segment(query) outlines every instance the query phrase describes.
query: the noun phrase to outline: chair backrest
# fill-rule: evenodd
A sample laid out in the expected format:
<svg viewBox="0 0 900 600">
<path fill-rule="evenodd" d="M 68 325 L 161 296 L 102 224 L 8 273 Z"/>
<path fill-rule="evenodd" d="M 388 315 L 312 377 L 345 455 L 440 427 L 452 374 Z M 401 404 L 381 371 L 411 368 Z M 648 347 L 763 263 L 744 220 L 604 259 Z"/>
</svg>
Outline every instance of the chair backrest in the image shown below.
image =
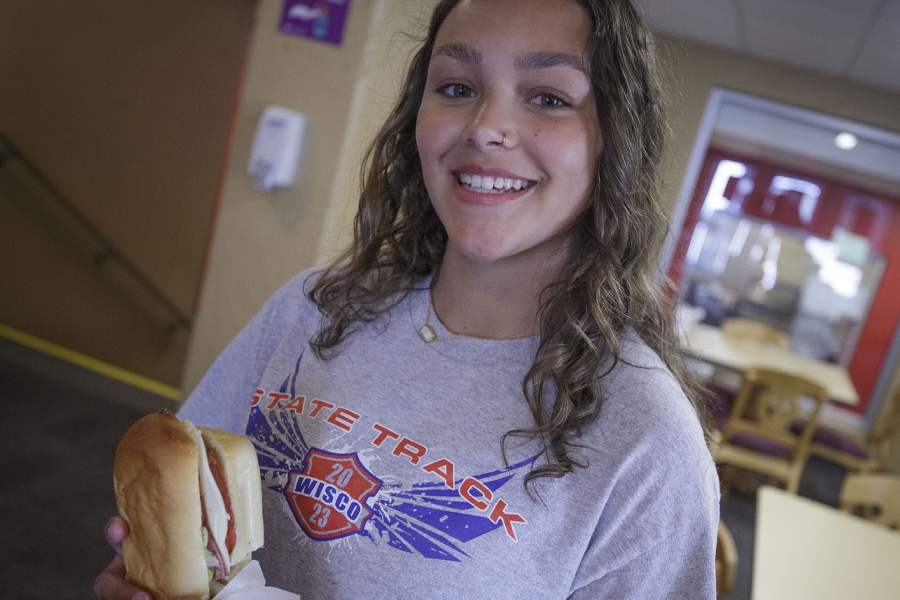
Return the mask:
<svg viewBox="0 0 900 600">
<path fill-rule="evenodd" d="M 754 368 L 745 371 L 742 384 L 723 431 L 722 442 L 727 443 L 735 434 L 747 433 L 770 440 L 788 449 L 792 460 L 806 457 L 821 408 L 827 400 L 827 390 L 817 383 L 783 372 L 771 369 Z M 791 431 L 791 424 L 799 417 L 799 400 L 801 396 L 812 398 L 816 403 L 813 412 L 806 420 L 804 427 L 799 435 Z"/>
<path fill-rule="evenodd" d="M 766 323 L 748 318 L 735 317 L 726 319 L 722 323 L 722 332 L 725 337 L 734 339 L 754 341 L 760 344 L 770 344 L 790 350 L 790 338 L 787 334 L 775 327 Z"/>
<path fill-rule="evenodd" d="M 841 510 L 855 514 L 874 521 L 893 529 L 900 529 L 900 476 L 886 473 L 861 473 L 847 475 L 841 490 L 839 503 Z"/>
<path fill-rule="evenodd" d="M 882 412 L 875 424 L 867 436 L 867 442 L 872 447 L 875 460 L 878 468 L 884 468 L 900 446 L 900 389 L 898 389 Z"/>
<path fill-rule="evenodd" d="M 716 579 L 716 589 L 718 597 L 730 593 L 734 587 L 738 558 L 736 545 L 732 535 L 725 524 L 720 520 L 718 528 L 717 543 L 715 557 Z"/>
</svg>

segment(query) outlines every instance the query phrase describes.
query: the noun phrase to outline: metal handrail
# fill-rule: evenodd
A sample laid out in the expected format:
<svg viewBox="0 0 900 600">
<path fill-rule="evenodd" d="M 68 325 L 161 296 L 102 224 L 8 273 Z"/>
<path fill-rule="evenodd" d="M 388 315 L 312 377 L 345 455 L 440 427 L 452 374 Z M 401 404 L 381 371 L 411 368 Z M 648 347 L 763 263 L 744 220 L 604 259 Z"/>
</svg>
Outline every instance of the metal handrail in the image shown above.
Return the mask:
<svg viewBox="0 0 900 600">
<path fill-rule="evenodd" d="M 166 314 L 164 327 L 172 333 L 180 328 L 191 329 L 192 319 L 179 308 L 137 267 L 94 225 L 86 215 L 80 211 L 4 133 L 0 130 L 0 175 L 17 163 L 27 173 L 29 178 L 47 192 L 61 212 L 81 233 L 92 241 L 91 262 L 98 270 L 116 263 L 124 273 L 155 307 L 155 312 Z"/>
</svg>

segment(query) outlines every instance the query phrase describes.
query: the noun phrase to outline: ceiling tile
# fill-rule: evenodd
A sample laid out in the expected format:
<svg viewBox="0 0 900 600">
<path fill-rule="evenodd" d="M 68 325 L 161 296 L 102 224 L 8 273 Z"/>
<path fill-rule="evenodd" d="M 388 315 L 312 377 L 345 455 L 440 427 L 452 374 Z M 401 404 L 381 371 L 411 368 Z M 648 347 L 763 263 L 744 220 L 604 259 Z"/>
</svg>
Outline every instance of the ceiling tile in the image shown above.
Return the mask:
<svg viewBox="0 0 900 600">
<path fill-rule="evenodd" d="M 851 60 L 869 21 L 881 0 L 740 0 L 743 8 L 749 42 L 749 51 L 758 55 L 840 75 Z"/>
<path fill-rule="evenodd" d="M 686 2 L 682 0 L 634 0 L 636 4 L 648 22 L 654 29 L 667 33 L 737 50 L 742 50 L 742 41 L 733 0 L 693 0 Z"/>
<path fill-rule="evenodd" d="M 889 0 L 878 20 L 874 24 L 862 49 L 849 74 L 853 78 L 900 92 L 900 0 Z"/>
</svg>

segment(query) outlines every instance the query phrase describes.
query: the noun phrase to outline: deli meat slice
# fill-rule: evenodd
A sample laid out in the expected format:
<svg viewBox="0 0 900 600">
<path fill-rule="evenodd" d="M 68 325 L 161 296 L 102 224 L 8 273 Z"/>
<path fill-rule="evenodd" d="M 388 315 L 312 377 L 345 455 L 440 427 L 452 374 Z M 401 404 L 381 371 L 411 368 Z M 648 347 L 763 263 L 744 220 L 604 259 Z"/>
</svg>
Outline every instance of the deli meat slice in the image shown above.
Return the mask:
<svg viewBox="0 0 900 600">
<path fill-rule="evenodd" d="M 234 549 L 236 542 L 235 521 L 230 494 L 228 492 L 222 467 L 217 455 L 213 450 L 207 447 L 206 449 L 209 465 L 214 479 L 223 499 L 228 517 L 228 528 L 225 542 L 227 551 L 231 553 Z"/>
<path fill-rule="evenodd" d="M 202 527 L 206 529 L 207 533 L 207 548 L 216 560 L 218 566 L 213 574 L 213 579 L 219 580 L 224 579 L 229 575 L 229 562 L 227 557 L 223 557 L 219 549 L 219 546 L 214 539 L 209 526 L 204 498 L 201 493 Z M 231 520 L 234 520 L 232 515 Z"/>
</svg>

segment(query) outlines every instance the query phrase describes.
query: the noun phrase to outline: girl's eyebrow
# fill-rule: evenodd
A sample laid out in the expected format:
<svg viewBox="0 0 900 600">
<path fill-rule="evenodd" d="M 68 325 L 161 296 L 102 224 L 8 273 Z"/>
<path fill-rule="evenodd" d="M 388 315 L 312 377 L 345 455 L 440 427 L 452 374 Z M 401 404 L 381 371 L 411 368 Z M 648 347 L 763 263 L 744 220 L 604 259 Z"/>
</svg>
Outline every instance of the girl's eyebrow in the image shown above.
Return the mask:
<svg viewBox="0 0 900 600">
<path fill-rule="evenodd" d="M 586 74 L 586 70 L 581 59 L 573 55 L 559 52 L 544 51 L 530 53 L 515 57 L 515 68 L 520 71 L 527 71 L 543 69 L 558 66 L 567 66 Z M 443 55 L 468 64 L 479 65 L 482 61 L 482 55 L 480 51 L 468 45 L 461 43 L 450 43 L 437 48 L 433 52 L 432 57 Z"/>
<path fill-rule="evenodd" d="M 545 51 L 546 52 L 536 52 L 516 57 L 515 62 L 516 69 L 522 71 L 526 71 L 549 68 L 557 66 L 568 66 L 583 73 L 587 73 L 581 58 L 565 53 Z"/>
<path fill-rule="evenodd" d="M 465 44 L 459 43 L 449 43 L 434 50 L 432 56 L 433 57 L 441 55 L 445 55 L 449 57 L 465 63 L 476 65 L 482 63 L 482 56 L 481 52 Z"/>
</svg>

